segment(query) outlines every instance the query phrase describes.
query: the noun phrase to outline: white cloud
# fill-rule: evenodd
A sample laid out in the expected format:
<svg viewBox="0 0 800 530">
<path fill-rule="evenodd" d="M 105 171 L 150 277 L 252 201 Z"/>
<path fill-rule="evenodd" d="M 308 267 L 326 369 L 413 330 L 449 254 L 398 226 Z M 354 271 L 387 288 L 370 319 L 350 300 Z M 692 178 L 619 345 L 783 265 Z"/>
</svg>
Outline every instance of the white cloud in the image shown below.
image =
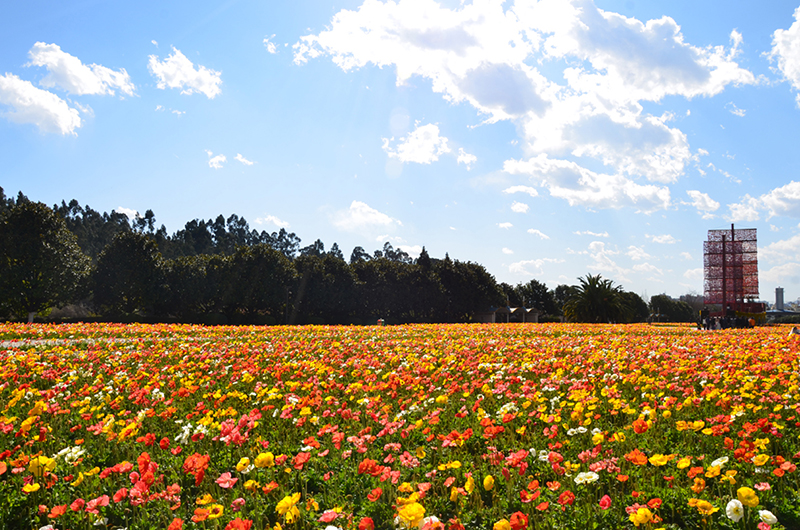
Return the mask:
<svg viewBox="0 0 800 530">
<path fill-rule="evenodd" d="M 595 237 L 601 237 L 608 238 L 609 236 L 608 232 L 604 232 L 600 233 L 586 230 L 588 231 L 577 231 L 573 232 L 574 234 L 579 235 L 587 235 Z"/>
<path fill-rule="evenodd" d="M 185 111 L 173 110 L 171 110 L 171 113 L 175 114 L 180 117 L 182 115 L 186 113 Z"/>
<path fill-rule="evenodd" d="M 759 275 L 761 279 L 779 284 L 795 284 L 800 283 L 800 263 L 795 262 L 791 262 L 760 271 Z"/>
<path fill-rule="evenodd" d="M 265 37 L 263 40 L 263 44 L 267 50 L 270 54 L 276 54 L 278 51 L 276 46 L 275 43 L 271 42 L 271 39 L 275 38 L 275 33 L 269 37 Z"/>
<path fill-rule="evenodd" d="M 725 107 L 730 113 L 736 116 L 740 117 L 744 117 L 746 115 L 746 111 L 747 110 L 738 108 L 733 102 L 729 102 Z"/>
<path fill-rule="evenodd" d="M 213 153 L 209 150 L 205 150 L 209 158 L 208 163 L 209 167 L 216 169 L 220 169 L 224 166 L 221 165 L 227 160 L 225 155 L 221 154 L 213 157 Z"/>
<path fill-rule="evenodd" d="M 503 190 L 503 193 L 511 194 L 518 193 L 526 193 L 532 197 L 538 197 L 538 192 L 535 188 L 528 186 L 521 185 L 517 185 L 513 186 L 507 188 Z"/>
<path fill-rule="evenodd" d="M 531 276 L 544 273 L 542 266 L 547 263 L 563 263 L 564 259 L 543 258 L 545 259 L 526 260 L 513 263 L 509 266 L 509 270 L 511 273 Z"/>
<path fill-rule="evenodd" d="M 418 258 L 422 250 L 422 246 L 418 245 L 397 245 L 397 248 L 407 253 L 410 257 L 415 259 Z"/>
<path fill-rule="evenodd" d="M 119 213 L 123 214 L 127 216 L 129 220 L 132 220 L 139 216 L 138 210 L 132 209 L 127 208 L 120 206 L 115 209 L 115 210 L 118 214 Z"/>
<path fill-rule="evenodd" d="M 158 42 L 155 40 L 151 40 L 151 43 L 157 47 L 158 47 Z"/>
<path fill-rule="evenodd" d="M 645 234 L 645 237 L 651 240 L 652 242 L 662 244 L 673 244 L 678 241 L 672 236 L 668 234 L 658 235 L 659 236 L 653 235 Z"/>
<path fill-rule="evenodd" d="M 663 275 L 663 271 L 657 267 L 649 263 L 643 263 L 632 266 L 634 271 L 645 273 L 649 273 L 653 272 L 659 275 Z"/>
<path fill-rule="evenodd" d="M 525 174 L 539 184 L 547 188 L 552 196 L 564 199 L 571 205 L 582 205 L 587 207 L 608 208 L 620 208 L 624 206 L 636 207 L 646 212 L 667 208 L 670 204 L 670 192 L 668 188 L 650 184 L 641 185 L 628 178 L 621 175 L 600 174 L 585 168 L 574 162 L 549 158 L 545 153 L 525 161 L 507 160 L 504 164 L 504 171 L 513 174 Z"/>
<path fill-rule="evenodd" d="M 125 69 L 116 71 L 97 64 L 85 65 L 77 57 L 65 52 L 57 44 L 47 44 L 37 41 L 28 53 L 30 60 L 25 66 L 42 66 L 48 69 L 48 74 L 38 83 L 44 88 L 60 88 L 73 95 L 96 94 L 107 94 L 114 95 L 114 88 L 130 96 L 134 95 L 135 87 Z"/>
<path fill-rule="evenodd" d="M 501 222 L 503 223 L 498 223 L 498 225 L 497 226 L 504 229 L 508 229 L 514 226 L 513 225 L 513 224 L 509 222 Z"/>
<path fill-rule="evenodd" d="M 794 90 L 800 91 L 800 6 L 794 12 L 795 22 L 787 29 L 777 29 L 773 34 L 773 45 L 769 57 L 771 61 L 777 60 L 778 68 L 785 79 L 789 81 Z M 800 106 L 800 93 L 797 97 L 798 106 Z"/>
<path fill-rule="evenodd" d="M 513 250 L 509 249 L 504 247 L 503 249 L 502 247 L 502 253 L 505 254 L 514 254 Z"/>
<path fill-rule="evenodd" d="M 689 269 L 684 272 L 683 276 L 688 279 L 693 280 L 702 280 L 704 276 L 704 268 L 696 268 L 694 269 Z"/>
<path fill-rule="evenodd" d="M 265 224 L 271 224 L 283 229 L 289 228 L 290 224 L 288 222 L 284 221 L 273 215 L 267 215 L 263 217 L 256 218 L 255 223 L 260 225 Z"/>
<path fill-rule="evenodd" d="M 180 89 L 182 94 L 190 95 L 197 91 L 212 99 L 221 93 L 220 84 L 222 83 L 221 72 L 209 69 L 202 65 L 196 70 L 193 63 L 177 49 L 173 47 L 173 52 L 162 61 L 155 55 L 149 55 L 148 69 L 158 80 L 157 87 L 161 89 L 170 88 Z"/>
<path fill-rule="evenodd" d="M 354 200 L 348 209 L 339 211 L 334 214 L 332 221 L 335 226 L 342 230 L 357 232 L 377 228 L 393 227 L 403 225 L 400 221 L 389 216 L 372 208 L 365 203 Z"/>
<path fill-rule="evenodd" d="M 783 263 L 800 259 L 800 233 L 788 239 L 777 241 L 758 249 L 759 259 L 771 263 Z"/>
<path fill-rule="evenodd" d="M 395 138 L 387 139 L 383 137 L 383 148 L 390 158 L 395 158 L 404 163 L 411 162 L 425 164 L 437 161 L 440 155 L 450 152 L 447 137 L 439 137 L 439 127 L 433 123 L 418 127 L 406 137 L 400 138 L 400 143 L 394 148 L 389 145 Z"/>
<path fill-rule="evenodd" d="M 465 152 L 463 148 L 459 148 L 457 159 L 457 163 L 460 164 L 464 163 L 468 171 L 470 170 L 472 165 L 477 161 L 477 157 L 475 155 Z"/>
<path fill-rule="evenodd" d="M 545 0 L 512 4 L 485 1 L 468 3 L 450 9 L 433 0 L 399 0 L 395 2 L 364 1 L 357 10 L 340 10 L 324 32 L 303 37 L 293 46 L 296 65 L 325 55 L 346 72 L 369 65 L 395 68 L 397 85 L 402 85 L 415 75 L 431 81 L 432 90 L 451 103 L 466 102 L 487 117 L 486 122 L 513 120 L 521 134 L 525 150 L 535 156 L 573 159 L 552 161 L 576 166 L 549 169 L 569 170 L 575 185 L 569 187 L 549 172 L 539 175 L 553 194 L 574 203 L 600 208 L 632 206 L 649 212 L 669 206 L 669 189 L 636 183 L 639 178 L 666 184 L 677 181 L 693 158 L 685 132 L 667 124 L 675 117 L 668 113 L 658 117 L 645 112 L 642 102 L 657 102 L 670 95 L 689 98 L 719 94 L 727 85 L 756 83 L 755 76 L 735 63 L 742 35 L 732 31 L 729 46 L 693 46 L 685 40 L 676 21 L 668 17 L 644 22 L 599 9 L 589 0 Z M 598 162 L 609 167 L 607 175 L 587 170 Z"/>
<path fill-rule="evenodd" d="M 76 135 L 75 130 L 80 127 L 82 123 L 78 110 L 69 106 L 66 102 L 54 94 L 36 87 L 28 81 L 22 80 L 15 75 L 7 73 L 0 77 L 0 109 L 6 105 L 10 110 L 2 112 L 2 116 L 15 123 L 28 123 L 36 125 L 41 132 Z"/>
<path fill-rule="evenodd" d="M 682 259 L 687 260 L 693 260 L 693 258 L 691 254 L 687 252 L 681 252 L 680 255 Z"/>
<path fill-rule="evenodd" d="M 612 257 L 620 253 L 615 250 L 607 249 L 604 242 L 594 241 L 589 244 L 589 256 L 594 262 L 588 266 L 589 269 L 600 272 L 604 272 L 614 277 L 618 280 L 624 282 L 629 280 L 627 275 L 630 271 L 617 264 Z"/>
<path fill-rule="evenodd" d="M 551 238 L 539 230 L 537 229 L 529 229 L 528 228 L 527 233 L 540 237 L 541 239 L 548 240 Z"/>
<path fill-rule="evenodd" d="M 243 156 L 241 154 L 237 153 L 236 157 L 235 155 L 235 160 L 236 160 L 247 166 L 251 166 L 255 163 L 254 162 L 247 159 Z"/>
<path fill-rule="evenodd" d="M 511 206 L 511 210 L 516 213 L 525 213 L 529 210 L 529 206 L 527 204 L 514 201 Z"/>
<path fill-rule="evenodd" d="M 695 207 L 699 212 L 703 212 L 703 219 L 709 219 L 715 217 L 711 212 L 715 211 L 720 208 L 720 203 L 712 199 L 708 194 L 695 190 L 687 190 L 687 194 L 692 198 L 691 206 Z"/>
<path fill-rule="evenodd" d="M 637 261 L 644 260 L 652 257 L 641 247 L 637 247 L 632 245 L 628 247 L 628 250 L 625 254 L 631 258 L 632 260 Z"/>
<path fill-rule="evenodd" d="M 726 218 L 732 222 L 747 221 L 755 221 L 759 219 L 759 214 L 758 209 L 761 205 L 758 199 L 749 196 L 749 194 L 743 197 L 740 203 L 729 204 L 728 207 L 731 213 Z"/>
<path fill-rule="evenodd" d="M 760 197 L 761 202 L 769 211 L 769 217 L 779 215 L 783 215 L 793 217 L 800 217 L 800 182 L 793 181 L 781 187 L 772 190 L 768 193 Z"/>
</svg>

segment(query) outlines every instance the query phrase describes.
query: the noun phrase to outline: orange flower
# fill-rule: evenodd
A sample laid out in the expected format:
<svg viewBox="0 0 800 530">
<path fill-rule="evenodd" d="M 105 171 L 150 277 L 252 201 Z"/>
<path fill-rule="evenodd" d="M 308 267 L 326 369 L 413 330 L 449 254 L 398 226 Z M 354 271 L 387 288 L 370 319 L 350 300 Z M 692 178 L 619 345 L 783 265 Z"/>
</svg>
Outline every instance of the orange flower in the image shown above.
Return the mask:
<svg viewBox="0 0 800 530">
<path fill-rule="evenodd" d="M 638 466 L 647 465 L 648 459 L 646 455 L 637 449 L 635 449 L 629 453 L 625 455 L 626 460 L 627 460 L 635 465 L 640 465 Z"/>
</svg>

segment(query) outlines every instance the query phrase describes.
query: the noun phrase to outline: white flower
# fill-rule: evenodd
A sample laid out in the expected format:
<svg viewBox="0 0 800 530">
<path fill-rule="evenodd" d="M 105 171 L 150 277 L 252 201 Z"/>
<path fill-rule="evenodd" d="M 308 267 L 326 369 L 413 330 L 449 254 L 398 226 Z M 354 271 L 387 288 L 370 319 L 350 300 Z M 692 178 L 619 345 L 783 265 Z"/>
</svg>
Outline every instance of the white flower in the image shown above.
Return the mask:
<svg viewBox="0 0 800 530">
<path fill-rule="evenodd" d="M 726 509 L 726 514 L 728 518 L 737 523 L 743 516 L 744 512 L 742 503 L 737 499 L 733 499 L 727 504 Z"/>
<path fill-rule="evenodd" d="M 720 468 L 729 461 L 729 457 L 722 457 L 715 460 L 711 463 L 711 467 L 718 467 Z"/>
<path fill-rule="evenodd" d="M 771 525 L 775 525 L 778 521 L 775 515 L 771 511 L 767 510 L 759 510 L 759 516 L 762 522 Z"/>
<path fill-rule="evenodd" d="M 599 475 L 597 473 L 589 471 L 591 472 L 582 472 L 577 475 L 573 481 L 577 484 L 587 484 L 595 482 L 599 479 Z"/>
</svg>

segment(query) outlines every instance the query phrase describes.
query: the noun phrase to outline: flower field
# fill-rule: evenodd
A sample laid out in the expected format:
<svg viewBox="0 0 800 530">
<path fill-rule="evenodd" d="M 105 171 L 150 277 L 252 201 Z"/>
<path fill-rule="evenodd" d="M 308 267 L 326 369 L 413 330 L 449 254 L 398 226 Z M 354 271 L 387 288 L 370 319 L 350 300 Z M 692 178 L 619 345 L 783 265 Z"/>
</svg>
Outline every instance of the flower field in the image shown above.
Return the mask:
<svg viewBox="0 0 800 530">
<path fill-rule="evenodd" d="M 0 528 L 255 529 L 579 529 L 800 528 L 800 487 L 796 463 L 800 456 L 800 385 L 797 368 L 800 343 L 782 327 L 704 332 L 685 327 L 578 325 L 425 325 L 382 327 L 211 327 L 172 325 L 0 325 Z"/>
</svg>

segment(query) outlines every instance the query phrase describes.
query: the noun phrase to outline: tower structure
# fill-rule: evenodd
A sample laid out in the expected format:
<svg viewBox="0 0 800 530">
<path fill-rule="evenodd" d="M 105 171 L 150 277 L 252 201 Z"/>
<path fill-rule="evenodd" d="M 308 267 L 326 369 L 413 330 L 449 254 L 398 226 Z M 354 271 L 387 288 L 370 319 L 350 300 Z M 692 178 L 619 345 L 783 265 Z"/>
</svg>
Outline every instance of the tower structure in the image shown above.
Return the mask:
<svg viewBox="0 0 800 530">
<path fill-rule="evenodd" d="M 757 251 L 757 229 L 736 229 L 732 223 L 730 229 L 708 230 L 708 239 L 704 244 L 704 304 L 709 305 L 720 305 L 722 314 L 728 314 L 732 311 L 739 314 L 764 313 L 764 304 L 755 302 L 759 295 Z"/>
</svg>

